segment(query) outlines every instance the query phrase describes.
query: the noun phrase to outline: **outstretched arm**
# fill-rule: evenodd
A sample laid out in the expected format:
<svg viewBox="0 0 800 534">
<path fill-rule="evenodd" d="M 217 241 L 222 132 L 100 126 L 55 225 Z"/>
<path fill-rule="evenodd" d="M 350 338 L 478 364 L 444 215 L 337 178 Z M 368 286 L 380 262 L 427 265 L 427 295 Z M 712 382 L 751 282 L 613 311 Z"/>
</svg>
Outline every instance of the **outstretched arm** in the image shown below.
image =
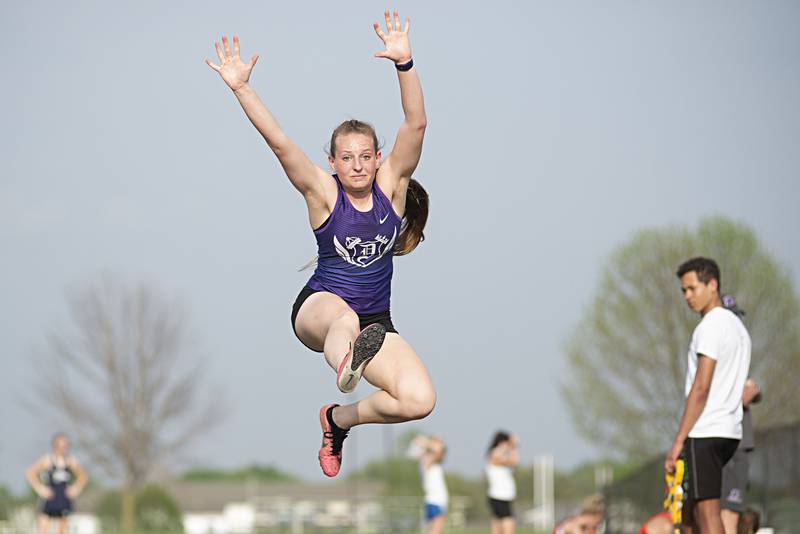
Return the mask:
<svg viewBox="0 0 800 534">
<path fill-rule="evenodd" d="M 220 63 L 218 66 L 206 58 L 206 63 L 219 74 L 234 93 L 247 116 L 265 140 L 280 162 L 287 176 L 296 189 L 301 192 L 309 203 L 314 200 L 323 201 L 320 175 L 328 175 L 314 164 L 300 148 L 284 132 L 274 117 L 249 84 L 249 78 L 259 56 L 254 54 L 248 63 L 241 62 L 238 36 L 233 36 L 233 53 L 231 50 L 227 36 L 222 36 L 222 45 L 214 43 Z"/>
<path fill-rule="evenodd" d="M 421 85 L 415 67 L 411 66 L 409 70 L 398 70 L 397 74 L 400 86 L 401 99 L 404 115 L 404 121 L 400 127 L 391 153 L 382 164 L 380 176 L 384 188 L 402 197 L 404 206 L 405 190 L 409 180 L 419 161 L 427 122 Z M 383 31 L 378 23 L 374 23 L 374 30 L 386 47 L 384 51 L 376 53 L 375 56 L 390 59 L 397 67 L 407 65 L 412 59 L 409 37 L 410 21 L 406 19 L 404 28 L 401 28 L 398 13 L 394 12 L 392 21 L 389 11 L 385 11 L 386 32 Z"/>
</svg>

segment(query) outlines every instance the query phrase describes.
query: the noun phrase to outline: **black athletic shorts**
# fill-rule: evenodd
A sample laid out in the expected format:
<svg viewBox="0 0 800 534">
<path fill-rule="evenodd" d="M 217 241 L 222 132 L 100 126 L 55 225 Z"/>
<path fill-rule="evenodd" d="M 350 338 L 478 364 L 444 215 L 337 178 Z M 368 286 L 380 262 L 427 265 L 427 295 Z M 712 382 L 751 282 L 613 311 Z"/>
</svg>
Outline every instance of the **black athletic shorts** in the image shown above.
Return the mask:
<svg viewBox="0 0 800 534">
<path fill-rule="evenodd" d="M 512 501 L 506 501 L 502 500 L 494 499 L 490 497 L 488 500 L 490 511 L 491 509 L 492 516 L 498 519 L 502 519 L 508 517 L 513 517 L 512 505 Z"/>
<path fill-rule="evenodd" d="M 684 509 L 684 523 L 688 525 L 692 524 L 693 510 L 694 503 L 708 499 L 717 499 L 721 498 L 722 476 L 723 467 L 733 456 L 739 444 L 739 439 L 715 438 L 687 438 L 684 447 L 683 454 L 686 464 L 685 486 L 687 491 L 686 500 L 689 510 Z"/>
<path fill-rule="evenodd" d="M 387 332 L 397 333 L 391 318 L 390 310 L 373 314 L 358 314 L 360 325 L 362 330 L 367 326 L 374 323 L 381 324 L 385 328 Z M 296 336 L 300 339 L 297 333 L 295 325 L 297 315 L 302 305 L 309 296 L 319 291 L 311 288 L 306 285 L 302 289 L 295 301 L 292 308 L 291 319 L 292 328 Z M 311 350 L 318 352 L 323 352 L 312 348 L 305 345 Z"/>
<path fill-rule="evenodd" d="M 71 500 L 64 495 L 60 495 L 56 494 L 53 498 L 40 501 L 40 511 L 42 514 L 52 518 L 60 518 L 67 517 L 73 510 L 73 506 Z"/>
<path fill-rule="evenodd" d="M 744 503 L 747 494 L 748 482 L 749 452 L 740 447 L 736 451 L 734 455 L 724 467 L 722 477 L 721 508 L 731 510 L 739 513 L 743 513 L 747 510 Z"/>
</svg>

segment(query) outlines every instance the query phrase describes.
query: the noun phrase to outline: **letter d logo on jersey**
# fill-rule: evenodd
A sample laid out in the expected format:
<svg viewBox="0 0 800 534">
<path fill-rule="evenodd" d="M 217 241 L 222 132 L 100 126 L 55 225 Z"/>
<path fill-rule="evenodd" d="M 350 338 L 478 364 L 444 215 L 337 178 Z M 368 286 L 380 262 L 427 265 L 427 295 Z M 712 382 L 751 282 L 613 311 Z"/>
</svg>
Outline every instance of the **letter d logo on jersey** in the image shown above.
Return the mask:
<svg viewBox="0 0 800 534">
<path fill-rule="evenodd" d="M 387 251 L 391 250 L 394 245 L 397 233 L 397 229 L 395 226 L 393 235 L 391 239 L 379 234 L 375 236 L 374 240 L 364 241 L 359 237 L 349 237 L 345 238 L 345 247 L 341 244 L 336 236 L 333 237 L 334 246 L 340 257 L 350 264 L 364 268 L 383 257 Z"/>
</svg>

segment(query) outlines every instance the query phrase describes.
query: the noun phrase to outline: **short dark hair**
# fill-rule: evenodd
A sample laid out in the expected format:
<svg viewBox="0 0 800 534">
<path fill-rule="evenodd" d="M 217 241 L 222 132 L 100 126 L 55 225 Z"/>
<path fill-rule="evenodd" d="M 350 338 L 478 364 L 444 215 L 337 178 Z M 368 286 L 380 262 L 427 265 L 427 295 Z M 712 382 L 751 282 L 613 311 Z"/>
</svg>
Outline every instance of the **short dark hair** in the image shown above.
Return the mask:
<svg viewBox="0 0 800 534">
<path fill-rule="evenodd" d="M 717 279 L 718 291 L 721 287 L 721 279 L 719 267 L 713 259 L 701 257 L 696 257 L 687 261 L 680 265 L 676 273 L 677 277 L 680 279 L 686 274 L 693 271 L 695 272 L 699 280 L 705 284 L 709 283 L 711 279 Z"/>
</svg>

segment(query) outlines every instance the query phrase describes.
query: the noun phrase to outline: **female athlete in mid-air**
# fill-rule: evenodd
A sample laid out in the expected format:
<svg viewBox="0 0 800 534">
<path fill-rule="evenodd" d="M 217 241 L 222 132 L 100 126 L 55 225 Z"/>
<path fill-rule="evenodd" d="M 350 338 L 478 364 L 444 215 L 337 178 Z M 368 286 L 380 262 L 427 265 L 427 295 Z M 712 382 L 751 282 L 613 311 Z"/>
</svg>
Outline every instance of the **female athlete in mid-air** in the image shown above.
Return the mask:
<svg viewBox="0 0 800 534">
<path fill-rule="evenodd" d="M 238 37 L 233 36 L 233 51 L 226 37 L 215 45 L 220 64 L 205 60 L 234 92 L 246 114 L 277 157 L 292 185 L 302 194 L 307 204 L 309 221 L 318 244 L 318 261 L 315 272 L 299 295 L 292 309 L 292 326 L 300 341 L 314 351 L 323 352 L 327 362 L 337 373 L 337 385 L 342 392 L 352 392 L 361 376 L 380 390 L 351 405 L 326 404 L 319 413 L 323 437 L 318 459 L 325 475 L 336 476 L 341 466 L 343 441 L 352 426 L 371 423 L 394 423 L 423 418 L 431 412 L 437 399 L 428 371 L 412 347 L 396 332 L 389 313 L 393 255 L 408 254 L 422 239 L 428 211 L 427 193 L 411 176 L 419 161 L 427 122 L 421 86 L 412 59 L 408 18 L 402 28 L 396 11 L 393 18 L 385 11 L 386 32 L 376 22 L 373 28 L 386 47 L 374 56 L 392 61 L 396 67 L 404 116 L 391 153 L 383 159 L 373 126 L 357 120 L 346 120 L 332 132 L 328 159 L 333 175 L 316 166 L 286 134 L 249 84 L 250 74 L 259 56 L 254 55 L 248 63 L 241 62 Z"/>
</svg>

